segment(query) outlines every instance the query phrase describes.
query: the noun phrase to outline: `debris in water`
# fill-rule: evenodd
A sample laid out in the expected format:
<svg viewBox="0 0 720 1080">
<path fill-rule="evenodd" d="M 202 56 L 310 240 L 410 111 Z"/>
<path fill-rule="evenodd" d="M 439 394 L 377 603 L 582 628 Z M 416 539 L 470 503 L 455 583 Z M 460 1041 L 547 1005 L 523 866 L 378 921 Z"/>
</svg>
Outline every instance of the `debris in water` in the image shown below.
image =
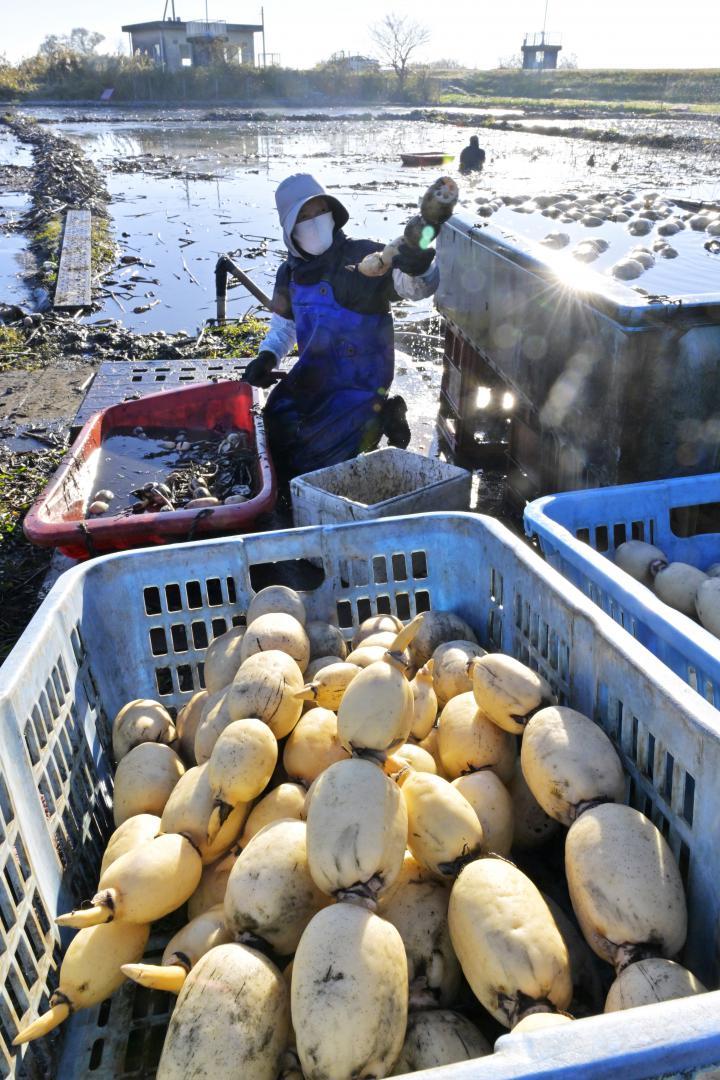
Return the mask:
<svg viewBox="0 0 720 1080">
<path fill-rule="evenodd" d="M 116 432 L 109 436 L 100 447 L 99 477 L 111 482 L 112 488 L 99 487 L 86 512 L 86 516 L 100 516 L 108 511 L 113 500 L 117 503 L 110 513 L 115 516 L 210 508 L 225 503 L 231 505 L 243 502 L 252 496 L 257 470 L 257 458 L 249 433 L 234 431 L 178 431 L 173 434 L 136 427 L 131 433 Z M 145 482 L 138 484 L 146 476 Z"/>
<path fill-rule="evenodd" d="M 560 249 L 566 247 L 570 242 L 570 237 L 567 233 L 559 232 L 554 232 L 546 235 L 540 242 L 545 246 L 554 249 Z"/>
<path fill-rule="evenodd" d="M 633 235 L 646 235 L 653 230 L 653 222 L 647 218 L 638 218 L 631 220 L 628 224 L 628 231 Z"/>
<path fill-rule="evenodd" d="M 644 271 L 644 267 L 641 262 L 633 258 L 620 259 L 611 269 L 612 275 L 620 280 L 631 280 L 640 276 Z"/>
<path fill-rule="evenodd" d="M 629 253 L 629 259 L 639 262 L 645 269 L 651 269 L 655 264 L 655 259 L 653 255 L 645 249 L 635 249 Z"/>
</svg>

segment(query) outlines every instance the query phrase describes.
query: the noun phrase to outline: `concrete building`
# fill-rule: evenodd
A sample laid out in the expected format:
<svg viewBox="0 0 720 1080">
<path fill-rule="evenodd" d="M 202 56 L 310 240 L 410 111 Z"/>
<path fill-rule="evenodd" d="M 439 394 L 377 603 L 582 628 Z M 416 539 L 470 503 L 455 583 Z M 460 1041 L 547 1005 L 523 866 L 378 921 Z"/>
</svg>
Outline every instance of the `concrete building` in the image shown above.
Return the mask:
<svg viewBox="0 0 720 1080">
<path fill-rule="evenodd" d="M 206 65 L 220 58 L 227 62 L 255 66 L 254 34 L 263 32 L 263 25 L 229 23 L 222 21 L 184 21 L 178 18 L 173 18 L 121 26 L 123 31 L 129 34 L 132 54 L 148 56 L 157 64 L 169 71 L 177 71 L 187 67 Z"/>
<path fill-rule="evenodd" d="M 560 35 L 543 31 L 535 34 L 526 34 L 522 47 L 523 63 L 523 69 L 530 70 L 555 70 L 558 65 L 558 55 L 562 47 Z"/>
<path fill-rule="evenodd" d="M 330 57 L 329 64 L 341 70 L 353 73 L 364 73 L 372 71 L 378 71 L 380 68 L 379 60 L 361 55 L 349 54 L 341 51 L 335 53 Z"/>
</svg>

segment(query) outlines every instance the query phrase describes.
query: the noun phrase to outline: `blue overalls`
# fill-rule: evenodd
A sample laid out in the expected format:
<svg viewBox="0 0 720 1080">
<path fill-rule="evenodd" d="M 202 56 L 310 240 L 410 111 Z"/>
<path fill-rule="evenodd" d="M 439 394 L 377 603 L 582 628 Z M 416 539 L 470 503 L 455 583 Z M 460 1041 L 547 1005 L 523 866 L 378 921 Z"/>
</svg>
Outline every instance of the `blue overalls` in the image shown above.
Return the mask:
<svg viewBox="0 0 720 1080">
<path fill-rule="evenodd" d="M 286 478 L 351 459 L 359 453 L 376 448 L 382 434 L 381 409 L 394 375 L 394 345 L 392 317 L 388 312 L 364 314 L 339 305 L 330 282 L 322 280 L 314 284 L 289 283 L 289 291 L 296 328 L 299 357 L 292 370 L 270 393 L 264 412 L 269 441 L 279 475 Z"/>
</svg>

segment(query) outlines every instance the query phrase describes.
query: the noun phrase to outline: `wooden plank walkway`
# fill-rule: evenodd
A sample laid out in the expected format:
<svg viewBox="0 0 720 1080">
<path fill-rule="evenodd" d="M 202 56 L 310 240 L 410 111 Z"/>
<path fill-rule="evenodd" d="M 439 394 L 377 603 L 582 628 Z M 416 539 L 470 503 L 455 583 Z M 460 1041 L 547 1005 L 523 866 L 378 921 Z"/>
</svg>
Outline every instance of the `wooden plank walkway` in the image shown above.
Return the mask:
<svg viewBox="0 0 720 1080">
<path fill-rule="evenodd" d="M 62 249 L 54 300 L 54 308 L 82 308 L 91 306 L 91 212 L 87 210 L 68 210 L 66 215 Z"/>
</svg>

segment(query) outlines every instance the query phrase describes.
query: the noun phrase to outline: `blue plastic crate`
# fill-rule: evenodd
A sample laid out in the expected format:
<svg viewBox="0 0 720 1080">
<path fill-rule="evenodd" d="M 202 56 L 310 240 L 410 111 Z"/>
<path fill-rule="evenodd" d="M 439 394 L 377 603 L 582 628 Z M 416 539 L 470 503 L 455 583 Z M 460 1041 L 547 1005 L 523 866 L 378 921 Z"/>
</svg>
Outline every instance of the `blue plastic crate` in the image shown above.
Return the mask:
<svg viewBox="0 0 720 1080">
<path fill-rule="evenodd" d="M 200 685 L 207 642 L 243 617 L 254 589 L 278 579 L 300 560 L 310 583 L 302 594 L 310 618 L 334 618 L 349 639 L 360 621 L 372 614 L 391 612 L 405 619 L 427 608 L 452 609 L 472 624 L 485 647 L 510 652 L 543 673 L 563 700 L 593 717 L 615 742 L 628 776 L 628 801 L 653 818 L 676 853 L 687 887 L 690 931 L 683 959 L 710 986 L 717 985 L 720 953 L 720 820 L 714 800 L 720 765 L 720 720 L 717 713 L 518 539 L 492 519 L 461 513 L 426 515 L 206 541 L 106 556 L 72 569 L 59 579 L 0 672 L 0 1076 L 56 1077 L 60 1080 L 149 1080 L 159 1057 L 171 999 L 129 983 L 101 1007 L 82 1011 L 50 1037 L 15 1052 L 9 1045 L 18 1027 L 45 1005 L 55 983 L 60 941 L 52 917 L 92 894 L 110 819 L 109 720 L 128 698 L 152 697 L 179 708 Z M 578 1021 L 566 1027 L 504 1039 L 494 1056 L 417 1075 L 427 1080 L 497 1080 L 507 1077 L 605 1077 L 696 1076 L 701 1068 L 720 1068 L 720 992 L 678 1002 Z"/>
<path fill-rule="evenodd" d="M 667 606 L 649 589 L 618 568 L 613 561 L 616 548 L 626 540 L 636 539 L 657 545 L 671 561 L 682 561 L 703 569 L 720 560 L 720 532 L 679 535 L 694 529 L 702 518 L 703 508 L 720 502 L 720 472 L 705 475 L 571 492 L 540 498 L 526 507 L 524 518 L 526 535 L 537 538 L 546 560 L 648 648 L 657 657 L 711 703 L 720 709 L 720 641 L 694 620 Z"/>
</svg>

